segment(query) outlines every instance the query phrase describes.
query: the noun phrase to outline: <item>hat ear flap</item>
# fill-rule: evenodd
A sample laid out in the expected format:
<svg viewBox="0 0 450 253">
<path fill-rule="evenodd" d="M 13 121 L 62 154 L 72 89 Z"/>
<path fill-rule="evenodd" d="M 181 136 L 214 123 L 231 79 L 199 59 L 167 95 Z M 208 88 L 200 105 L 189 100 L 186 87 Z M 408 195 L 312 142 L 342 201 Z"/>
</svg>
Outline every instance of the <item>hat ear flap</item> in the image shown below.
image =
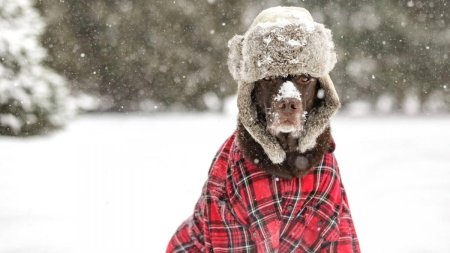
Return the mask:
<svg viewBox="0 0 450 253">
<path fill-rule="evenodd" d="M 239 112 L 239 120 L 252 137 L 260 144 L 271 161 L 275 164 L 279 164 L 283 162 L 286 156 L 285 152 L 279 144 L 275 137 L 267 133 L 266 129 L 259 123 L 258 124 L 256 107 L 253 103 L 251 97 L 255 84 L 254 82 L 246 83 L 242 81 L 243 56 L 242 51 L 244 39 L 244 36 L 240 35 L 235 35 L 228 43 L 229 51 L 227 64 L 230 72 L 234 80 L 238 81 L 238 96 L 237 100 Z"/>
<path fill-rule="evenodd" d="M 314 108 L 308 113 L 308 117 L 301 135 L 299 141 L 298 150 L 302 153 L 312 148 L 316 145 L 316 140 L 319 135 L 328 127 L 330 123 L 330 119 L 337 111 L 341 106 L 338 95 L 329 74 L 327 74 L 319 78 L 320 86 L 324 93 L 323 101 L 318 106 Z"/>
<path fill-rule="evenodd" d="M 228 41 L 228 45 L 229 51 L 228 56 L 228 60 L 227 62 L 229 70 L 234 80 L 241 80 L 240 76 L 243 58 L 242 53 L 242 48 L 243 44 L 244 36 L 240 35 L 236 35 Z"/>
</svg>

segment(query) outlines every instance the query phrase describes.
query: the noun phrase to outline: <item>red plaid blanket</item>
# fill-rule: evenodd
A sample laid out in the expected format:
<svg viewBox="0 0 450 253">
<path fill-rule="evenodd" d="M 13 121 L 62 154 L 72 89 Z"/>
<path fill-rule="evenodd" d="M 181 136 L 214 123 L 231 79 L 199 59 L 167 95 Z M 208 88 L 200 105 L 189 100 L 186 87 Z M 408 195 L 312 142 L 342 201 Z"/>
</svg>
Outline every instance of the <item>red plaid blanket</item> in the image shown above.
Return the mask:
<svg viewBox="0 0 450 253">
<path fill-rule="evenodd" d="M 337 252 L 341 253 L 350 252 L 360 252 L 358 240 L 352 220 L 345 191 L 341 181 L 338 165 L 333 154 L 329 153 L 324 154 L 322 161 L 312 172 L 302 178 L 284 179 L 272 176 L 260 169 L 252 162 L 244 159 L 240 151 L 234 134 L 224 143 L 214 159 L 209 173 L 209 177 L 203 188 L 202 194 L 195 207 L 194 214 L 181 225 L 173 236 L 167 248 L 167 252 Z"/>
</svg>

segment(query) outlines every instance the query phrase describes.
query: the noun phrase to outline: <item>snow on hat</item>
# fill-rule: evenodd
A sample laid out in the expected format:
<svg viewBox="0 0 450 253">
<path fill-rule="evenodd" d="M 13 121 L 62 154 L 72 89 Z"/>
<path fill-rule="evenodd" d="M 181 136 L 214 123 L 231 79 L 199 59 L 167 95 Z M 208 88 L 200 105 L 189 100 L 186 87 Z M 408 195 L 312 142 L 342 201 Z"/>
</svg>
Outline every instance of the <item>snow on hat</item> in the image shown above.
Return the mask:
<svg viewBox="0 0 450 253">
<path fill-rule="evenodd" d="M 306 9 L 299 7 L 279 7 L 270 8 L 263 11 L 256 17 L 247 32 L 243 35 L 235 35 L 228 43 L 229 50 L 228 61 L 228 66 L 231 74 L 238 83 L 238 98 L 239 120 L 252 137 L 260 144 L 271 161 L 276 164 L 282 163 L 286 156 L 285 152 L 277 141 L 257 119 L 256 107 L 252 102 L 251 96 L 254 86 L 254 82 L 267 77 L 308 74 L 319 79 L 320 85 L 324 92 L 324 97 L 319 106 L 312 109 L 308 114 L 304 129 L 299 139 L 298 151 L 302 153 L 316 146 L 316 139 L 329 125 L 329 119 L 337 110 L 340 106 L 339 99 L 328 73 L 332 70 L 336 62 L 336 54 L 332 38 L 331 31 L 322 24 L 313 21 L 311 14 Z"/>
<path fill-rule="evenodd" d="M 230 40 L 228 45 L 230 49 L 228 64 L 231 74 L 236 81 L 253 82 L 268 76 L 286 76 L 290 74 L 302 74 L 307 73 L 316 77 L 320 77 L 330 72 L 333 68 L 336 62 L 336 54 L 330 30 L 324 27 L 324 25 L 314 22 L 312 17 L 306 9 L 298 7 L 273 7 L 263 11 L 255 18 L 248 31 L 243 35 L 236 35 Z"/>
</svg>

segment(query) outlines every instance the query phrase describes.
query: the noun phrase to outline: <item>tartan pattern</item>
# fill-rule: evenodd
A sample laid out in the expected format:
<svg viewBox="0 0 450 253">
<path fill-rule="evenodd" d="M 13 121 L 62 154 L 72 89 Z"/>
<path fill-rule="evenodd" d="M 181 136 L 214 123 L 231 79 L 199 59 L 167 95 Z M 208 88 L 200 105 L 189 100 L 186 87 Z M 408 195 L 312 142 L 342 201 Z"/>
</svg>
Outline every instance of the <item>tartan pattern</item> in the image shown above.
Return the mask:
<svg viewBox="0 0 450 253">
<path fill-rule="evenodd" d="M 194 214 L 184 222 L 180 226 L 169 242 L 166 252 L 304 252 L 308 253 L 317 252 L 330 253 L 337 252 L 360 252 L 358 240 L 352 220 L 346 194 L 340 178 L 338 165 L 332 152 L 324 154 L 322 161 L 312 172 L 302 178 L 286 179 L 271 176 L 243 157 L 235 140 L 236 132 L 221 147 L 214 159 L 209 172 L 209 177 L 202 190 L 202 194 L 195 207 Z M 334 141 L 331 144 L 334 151 Z"/>
</svg>

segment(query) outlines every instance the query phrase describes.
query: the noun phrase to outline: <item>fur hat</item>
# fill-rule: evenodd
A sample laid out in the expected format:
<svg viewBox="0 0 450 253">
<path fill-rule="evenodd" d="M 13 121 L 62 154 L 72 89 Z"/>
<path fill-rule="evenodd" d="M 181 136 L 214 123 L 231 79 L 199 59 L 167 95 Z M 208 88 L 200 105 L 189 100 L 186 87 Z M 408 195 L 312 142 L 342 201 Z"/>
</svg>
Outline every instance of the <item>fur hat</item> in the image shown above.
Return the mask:
<svg viewBox="0 0 450 253">
<path fill-rule="evenodd" d="M 252 137 L 260 144 L 272 162 L 276 164 L 281 163 L 285 160 L 286 154 L 274 136 L 268 133 L 264 126 L 257 119 L 256 107 L 252 102 L 251 96 L 255 81 L 268 77 L 307 74 L 318 78 L 324 93 L 320 106 L 313 108 L 308 114 L 304 130 L 300 136 L 298 150 L 302 153 L 316 146 L 316 139 L 329 125 L 329 119 L 337 110 L 340 106 L 339 99 L 328 73 L 332 70 L 336 62 L 336 54 L 332 38 L 331 31 L 322 24 L 314 22 L 312 17 L 306 9 L 298 7 L 274 7 L 262 11 L 254 20 L 247 32 L 243 35 L 235 35 L 228 43 L 229 50 L 228 61 L 228 66 L 231 74 L 238 83 L 238 98 L 239 120 Z"/>
</svg>

